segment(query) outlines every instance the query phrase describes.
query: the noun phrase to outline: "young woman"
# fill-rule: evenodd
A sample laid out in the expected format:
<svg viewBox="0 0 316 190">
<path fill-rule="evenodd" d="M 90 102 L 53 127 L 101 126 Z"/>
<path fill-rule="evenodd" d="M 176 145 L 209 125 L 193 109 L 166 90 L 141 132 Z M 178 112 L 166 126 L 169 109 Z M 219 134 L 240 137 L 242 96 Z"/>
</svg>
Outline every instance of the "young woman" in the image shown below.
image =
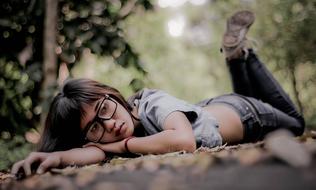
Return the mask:
<svg viewBox="0 0 316 190">
<path fill-rule="evenodd" d="M 135 94 L 126 101 L 116 89 L 88 79 L 75 79 L 67 81 L 61 91 L 53 100 L 47 118 L 45 127 L 38 152 L 31 153 L 27 158 L 16 163 L 12 168 L 12 173 L 16 174 L 19 170 L 23 170 L 27 176 L 31 174 L 31 165 L 36 162 L 40 164 L 35 171 L 40 174 L 52 167 L 59 167 L 73 164 L 82 165 L 97 163 L 105 159 L 108 153 L 124 153 L 157 154 L 183 150 L 193 153 L 199 146 L 214 147 L 227 143 L 231 144 L 246 142 L 252 142 L 260 140 L 268 133 L 277 129 L 286 128 L 296 135 L 301 135 L 304 130 L 304 119 L 298 112 L 288 96 L 266 68 L 260 61 L 252 49 L 246 49 L 245 44 L 247 31 L 254 21 L 254 14 L 248 11 L 239 11 L 228 19 L 226 31 L 223 38 L 223 49 L 231 75 L 235 93 L 223 95 L 202 101 L 197 104 L 190 104 L 169 95 L 163 91 L 146 89 Z"/>
</svg>

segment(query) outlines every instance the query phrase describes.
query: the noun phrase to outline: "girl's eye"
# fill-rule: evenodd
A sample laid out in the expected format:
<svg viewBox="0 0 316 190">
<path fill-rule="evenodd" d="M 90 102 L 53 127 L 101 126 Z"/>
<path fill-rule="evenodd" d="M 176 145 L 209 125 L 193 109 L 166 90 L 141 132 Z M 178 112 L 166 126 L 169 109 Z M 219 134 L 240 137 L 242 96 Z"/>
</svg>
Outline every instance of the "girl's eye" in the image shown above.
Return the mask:
<svg viewBox="0 0 316 190">
<path fill-rule="evenodd" d="M 108 104 L 105 102 L 102 106 L 100 112 L 98 113 L 102 116 L 106 115 L 107 113 L 108 108 Z"/>
<path fill-rule="evenodd" d="M 93 132 L 97 131 L 98 127 L 98 124 L 96 123 L 94 123 L 90 129 L 89 131 L 93 133 Z"/>
</svg>

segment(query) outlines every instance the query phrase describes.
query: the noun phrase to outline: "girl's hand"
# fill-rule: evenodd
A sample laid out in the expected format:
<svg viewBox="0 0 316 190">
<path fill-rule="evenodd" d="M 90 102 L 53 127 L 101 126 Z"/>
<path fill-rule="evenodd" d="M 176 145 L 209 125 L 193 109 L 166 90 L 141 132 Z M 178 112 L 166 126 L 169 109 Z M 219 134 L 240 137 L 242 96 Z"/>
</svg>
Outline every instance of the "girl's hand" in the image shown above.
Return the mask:
<svg viewBox="0 0 316 190">
<path fill-rule="evenodd" d="M 37 167 L 36 172 L 37 174 L 41 174 L 48 170 L 48 169 L 52 167 L 56 167 L 60 166 L 61 162 L 61 157 L 57 152 L 53 153 L 35 152 L 31 152 L 28 157 L 25 159 L 15 163 L 12 167 L 11 172 L 14 175 L 16 175 L 22 168 L 26 176 L 28 176 L 32 174 L 32 169 L 31 167 L 33 163 L 39 162 L 39 166 Z"/>
<path fill-rule="evenodd" d="M 124 153 L 126 152 L 125 147 L 125 140 L 127 139 L 123 139 L 123 140 L 111 143 L 102 144 L 100 143 L 96 143 L 90 142 L 86 144 L 83 146 L 84 148 L 87 147 L 94 146 L 100 149 L 101 149 L 106 152 L 119 153 Z"/>
</svg>

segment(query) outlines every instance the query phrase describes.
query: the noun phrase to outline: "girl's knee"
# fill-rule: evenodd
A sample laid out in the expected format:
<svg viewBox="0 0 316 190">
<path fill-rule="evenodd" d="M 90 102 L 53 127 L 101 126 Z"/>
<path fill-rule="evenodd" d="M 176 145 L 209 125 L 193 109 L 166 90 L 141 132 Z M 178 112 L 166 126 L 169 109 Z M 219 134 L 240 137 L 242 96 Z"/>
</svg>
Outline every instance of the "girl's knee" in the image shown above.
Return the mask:
<svg viewBox="0 0 316 190">
<path fill-rule="evenodd" d="M 298 123 L 298 127 L 297 125 L 298 131 L 296 135 L 299 136 L 303 134 L 305 129 L 305 121 L 303 117 L 301 116 L 297 119 Z"/>
<path fill-rule="evenodd" d="M 295 136 L 299 136 L 303 134 L 305 129 L 305 121 L 303 117 L 299 117 L 298 119 L 297 117 L 295 121 L 297 122 L 293 122 L 291 125 L 290 131 L 292 131 L 292 132 Z"/>
</svg>

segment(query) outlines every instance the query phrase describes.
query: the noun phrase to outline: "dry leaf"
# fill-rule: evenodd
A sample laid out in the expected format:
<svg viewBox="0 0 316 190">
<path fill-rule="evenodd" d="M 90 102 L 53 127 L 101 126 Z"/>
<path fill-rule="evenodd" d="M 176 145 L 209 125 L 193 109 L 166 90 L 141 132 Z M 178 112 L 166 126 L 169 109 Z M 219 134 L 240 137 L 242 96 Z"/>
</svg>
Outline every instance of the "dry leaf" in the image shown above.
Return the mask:
<svg viewBox="0 0 316 190">
<path fill-rule="evenodd" d="M 82 170 L 84 171 L 79 172 L 75 179 L 76 184 L 80 187 L 86 186 L 88 184 L 94 180 L 96 176 L 97 172 L 92 170 L 93 171 Z"/>
<path fill-rule="evenodd" d="M 41 180 L 37 187 L 34 189 L 62 189 L 73 190 L 77 189 L 74 185 L 72 181 L 71 181 L 69 177 L 61 176 L 57 176 L 55 177 L 45 178 L 41 178 Z"/>
<path fill-rule="evenodd" d="M 10 178 L 14 179 L 15 177 L 15 176 L 9 173 L 4 173 L 0 172 L 0 181 L 2 181 Z"/>
<path fill-rule="evenodd" d="M 294 139 L 292 134 L 289 132 L 285 130 L 279 130 L 277 131 L 272 133 L 267 136 L 265 144 L 266 148 L 275 156 L 280 159 L 295 167 L 306 167 L 310 165 L 312 160 L 310 154 L 303 145 L 299 143 L 296 139 Z"/>
<path fill-rule="evenodd" d="M 145 169 L 149 172 L 154 172 L 158 170 L 160 166 L 159 162 L 158 162 L 155 160 L 147 160 L 142 163 L 142 167 Z"/>
<path fill-rule="evenodd" d="M 237 156 L 240 163 L 244 165 L 253 165 L 259 162 L 259 161 L 264 159 L 264 152 L 261 150 L 257 148 L 251 148 L 253 149 L 243 150 L 238 151 Z"/>
<path fill-rule="evenodd" d="M 119 158 L 114 158 L 110 160 L 110 164 L 113 165 L 120 165 L 126 163 L 129 159 L 130 161 L 130 158 L 126 158 L 118 157 Z"/>
<path fill-rule="evenodd" d="M 100 182 L 95 185 L 90 189 L 97 190 L 123 190 L 132 189 L 136 189 L 132 183 L 115 182 Z"/>
<path fill-rule="evenodd" d="M 172 189 L 172 185 L 174 181 L 173 182 L 173 177 L 169 171 L 164 170 L 164 171 L 159 172 L 158 174 L 153 180 L 150 184 L 149 187 L 150 190 L 168 190 Z"/>
<path fill-rule="evenodd" d="M 68 167 L 61 169 L 57 168 L 53 168 L 49 171 L 53 174 L 58 174 L 67 175 L 71 175 L 76 174 L 76 170 L 79 168 L 76 166 L 68 166 Z"/>
<path fill-rule="evenodd" d="M 213 157 L 209 155 L 203 154 L 201 154 L 196 156 L 196 162 L 194 168 L 192 170 L 192 174 L 196 175 L 200 175 L 205 173 L 210 167 L 214 161 L 214 157 Z"/>
</svg>

